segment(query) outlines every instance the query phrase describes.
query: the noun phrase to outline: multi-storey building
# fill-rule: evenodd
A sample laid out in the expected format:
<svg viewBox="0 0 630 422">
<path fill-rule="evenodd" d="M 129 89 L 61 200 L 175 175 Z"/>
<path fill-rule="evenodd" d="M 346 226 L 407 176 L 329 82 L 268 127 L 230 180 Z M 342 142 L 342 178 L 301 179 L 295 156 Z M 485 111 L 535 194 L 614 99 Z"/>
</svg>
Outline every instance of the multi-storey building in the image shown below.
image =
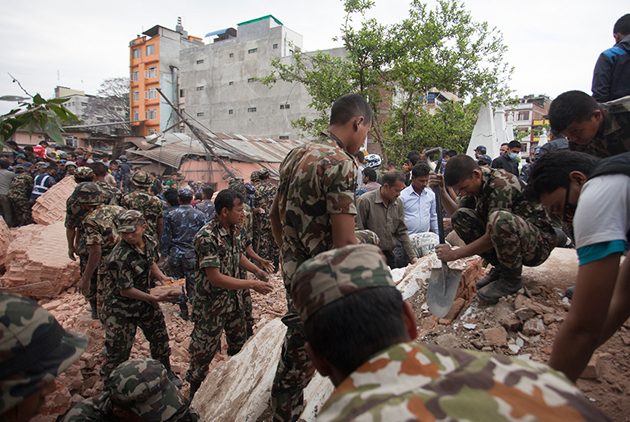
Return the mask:
<svg viewBox="0 0 630 422">
<path fill-rule="evenodd" d="M 176 124 L 178 120 L 175 112 L 160 95 L 156 89 L 160 88 L 163 93 L 173 104 L 177 106 L 180 50 L 203 45 L 202 39 L 197 37 L 189 36 L 183 28 L 179 18 L 175 31 L 158 25 L 151 28 L 130 42 L 130 118 L 134 133 L 138 135 L 146 135 L 158 132 Z"/>
<path fill-rule="evenodd" d="M 544 130 L 549 124 L 546 118 L 552 100 L 546 95 L 528 95 L 521 98 L 518 104 L 511 107 L 506 107 L 505 112 L 506 119 L 512 123 L 515 131 L 515 139 L 520 141 L 522 145 L 522 155 L 526 156 L 531 154 L 537 145 Z"/>
</svg>

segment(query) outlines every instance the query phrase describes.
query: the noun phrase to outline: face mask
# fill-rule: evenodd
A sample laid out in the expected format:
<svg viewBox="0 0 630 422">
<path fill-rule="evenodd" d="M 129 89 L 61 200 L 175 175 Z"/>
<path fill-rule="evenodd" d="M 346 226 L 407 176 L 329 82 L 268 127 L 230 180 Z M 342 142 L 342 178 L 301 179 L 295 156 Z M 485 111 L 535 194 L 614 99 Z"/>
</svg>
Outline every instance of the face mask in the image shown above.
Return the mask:
<svg viewBox="0 0 630 422">
<path fill-rule="evenodd" d="M 576 211 L 577 206 L 569 202 L 570 184 L 566 191 L 565 201 L 565 205 L 564 207 L 562 220 L 567 223 L 572 224 L 573 219 Z"/>
<path fill-rule="evenodd" d="M 519 160 L 518 159 L 518 154 L 516 153 L 511 152 L 507 155 L 509 155 L 509 158 L 515 161 Z"/>
</svg>

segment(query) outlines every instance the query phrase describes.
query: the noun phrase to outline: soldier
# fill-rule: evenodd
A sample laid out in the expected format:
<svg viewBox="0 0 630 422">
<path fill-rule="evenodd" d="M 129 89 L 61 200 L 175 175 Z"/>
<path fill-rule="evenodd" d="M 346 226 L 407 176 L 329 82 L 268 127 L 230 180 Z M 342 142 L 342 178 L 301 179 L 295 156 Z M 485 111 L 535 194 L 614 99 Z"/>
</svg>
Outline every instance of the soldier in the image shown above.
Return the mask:
<svg viewBox="0 0 630 422">
<path fill-rule="evenodd" d="M 125 210 L 120 206 L 103 204 L 109 202 L 108 196 L 93 182 L 84 182 L 77 187 L 77 203 L 84 210 L 88 212 L 82 223 L 82 230 L 86 249 L 88 254 L 79 284 L 81 291 L 89 298 L 96 297 L 96 309 L 101 308 L 103 303 L 102 288 L 100 281 L 103 276 L 105 259 L 120 240 L 116 224 L 118 218 Z M 96 284 L 92 281 L 96 279 Z"/>
<path fill-rule="evenodd" d="M 601 104 L 584 92 L 578 91 L 569 91 L 560 95 L 550 104 L 549 117 L 552 132 L 565 135 L 569 142 L 570 149 L 587 153 L 602 158 L 630 151 L 630 98 L 624 97 L 617 100 Z"/>
<path fill-rule="evenodd" d="M 220 347 L 221 333 L 225 331 L 228 348 L 228 355 L 233 355 L 239 352 L 246 340 L 246 328 L 242 305 L 238 291 L 242 289 L 253 289 L 262 294 L 268 294 L 273 288 L 262 280 L 266 280 L 268 276 L 265 272 L 250 262 L 242 253 L 240 240 L 237 234 L 237 224 L 241 221 L 243 209 L 243 199 L 240 194 L 228 189 L 218 193 L 215 203 L 217 215 L 197 233 L 193 241 L 198 260 L 198 269 L 196 283 L 196 295 L 193 305 L 192 319 L 195 323 L 191 338 L 189 353 L 191 361 L 186 377 L 190 385 L 190 401 L 207 375 L 209 364 Z M 260 279 L 248 280 L 238 278 L 240 265 Z"/>
<path fill-rule="evenodd" d="M 196 258 L 193 243 L 193 238 L 201 228 L 205 225 L 207 221 L 204 213 L 191 207 L 193 195 L 192 189 L 180 189 L 178 192 L 179 206 L 171 210 L 165 217 L 163 243 L 162 247 L 165 254 L 168 258 L 168 274 L 175 278 L 186 278 L 186 289 L 179 302 L 181 317 L 185 320 L 189 319 L 187 299 L 192 300 L 194 296 L 195 270 Z"/>
<path fill-rule="evenodd" d="M 452 250 L 449 245 L 439 245 L 436 249 L 437 257 L 444 261 L 450 261 L 474 255 L 480 255 L 494 266 L 491 272 L 477 283 L 477 295 L 483 301 L 494 304 L 502 297 L 515 293 L 522 287 L 521 274 L 523 265 L 530 266 L 538 266 L 546 260 L 557 242 L 555 231 L 545 211 L 539 203 L 528 201 L 525 197 L 523 183 L 515 176 L 503 170 L 496 169 L 480 168 L 473 158 L 464 155 L 459 155 L 449 160 L 445 170 L 444 181 L 446 186 L 453 187 L 460 196 L 459 205 L 454 202 L 442 185 L 440 195 L 445 208 L 451 215 L 452 227 L 467 246 Z"/>
<path fill-rule="evenodd" d="M 199 420 L 199 416 L 187 403 L 178 390 L 175 384 L 169 380 L 167 372 L 161 363 L 153 359 L 141 358 L 121 363 L 112 373 L 105 383 L 105 391 L 95 398 L 87 399 L 77 404 L 66 413 L 62 420 L 64 422 L 117 422 L 138 420 L 149 421 L 162 421 L 195 422 Z"/>
<path fill-rule="evenodd" d="M 359 242 L 354 231 L 356 210 L 355 199 L 357 166 L 352 154 L 358 150 L 365 140 L 371 126 L 373 113 L 368 103 L 360 95 L 350 94 L 337 99 L 332 107 L 329 128 L 319 141 L 309 143 L 292 150 L 280 166 L 280 182 L 277 195 L 272 205 L 271 220 L 274 239 L 280 248 L 282 273 L 287 294 L 288 313 L 282 320 L 288 326 L 272 390 L 273 421 L 291 421 L 298 417 L 303 411 L 303 389 L 311 378 L 314 370 L 304 347 L 303 326 L 293 307 L 290 297 L 294 272 L 301 263 L 323 251 Z"/>
<path fill-rule="evenodd" d="M 101 318 L 104 322 L 106 359 L 100 372 L 105 381 L 114 368 L 128 359 L 134 342 L 137 326 L 141 329 L 150 345 L 151 356 L 162 363 L 167 370 L 171 380 L 177 384 L 182 383 L 171 370 L 169 339 L 163 315 L 158 302 L 168 301 L 177 296 L 168 293 L 153 295 L 149 293 L 150 275 L 161 281 L 170 281 L 157 266 L 156 242 L 152 237 L 145 234 L 148 225 L 142 214 L 135 210 L 127 210 L 118 217 L 118 230 L 122 238 L 115 246 L 106 260 L 102 283 L 104 302 L 101 308 L 102 313 Z"/>
<path fill-rule="evenodd" d="M 299 267 L 294 277 L 293 301 L 304 323 L 309 352 L 318 371 L 331 379 L 336 388 L 318 415 L 318 421 L 362 420 L 392 421 L 464 420 L 475 421 L 520 420 L 524 414 L 534 420 L 600 421 L 608 419 L 581 392 L 562 375 L 543 364 L 509 357 L 463 350 L 446 349 L 432 344 L 418 343 L 414 312 L 396 288 L 384 258 L 377 247 L 369 245 L 351 245 L 322 253 Z"/>
<path fill-rule="evenodd" d="M 86 182 L 91 182 L 94 178 L 93 170 L 85 165 L 77 169 L 74 176 L 74 180 L 78 184 L 66 202 L 66 214 L 65 221 L 66 235 L 69 259 L 76 260 L 75 254 L 79 256 L 81 274 L 85 273 L 87 263 L 89 254 L 85 241 L 82 222 L 90 210 L 87 208 L 82 208 L 78 202 L 78 193 L 81 185 Z M 93 272 L 89 290 L 83 291 L 86 299 L 90 305 L 92 319 L 97 319 L 97 301 L 96 297 L 97 287 L 97 274 Z"/>
<path fill-rule="evenodd" d="M 122 198 L 122 192 L 117 188 L 111 185 L 105 181 L 105 178 L 108 174 L 108 170 L 106 166 L 103 162 L 96 162 L 89 165 L 89 167 L 93 170 L 94 174 L 94 181 L 99 187 L 102 191 L 105 196 L 104 203 L 111 205 L 120 205 Z"/>
<path fill-rule="evenodd" d="M 269 170 L 263 169 L 258 172 L 258 177 L 260 181 L 256 187 L 256 193 L 254 201 L 254 205 L 253 238 L 254 242 L 253 247 L 257 254 L 265 259 L 274 263 L 274 267 L 278 269 L 279 257 L 279 251 L 277 246 L 273 240 L 270 218 L 269 217 L 273 201 L 277 193 L 277 188 L 271 180 Z"/>
<path fill-rule="evenodd" d="M 131 182 L 135 188 L 134 191 L 124 196 L 122 200 L 121 205 L 127 209 L 140 211 L 144 216 L 147 223 L 147 235 L 154 237 L 159 246 L 163 232 L 163 209 L 161 201 L 155 196 L 147 193 L 152 184 L 149 174 L 143 171 L 136 171 L 131 178 Z"/>
<path fill-rule="evenodd" d="M 213 218 L 214 218 L 215 214 L 215 208 L 212 202 L 212 198 L 214 194 L 214 190 L 209 186 L 204 186 L 202 189 L 202 201 L 195 204 L 195 208 L 201 211 L 205 214 L 208 221 Z"/>
<path fill-rule="evenodd" d="M 20 296 L 0 292 L 0 366 L 0 420 L 7 422 L 18 422 L 27 421 L 37 414 L 45 399 L 45 395 L 55 389 L 54 382 L 56 377 L 77 361 L 86 348 L 88 343 L 86 338 L 66 331 L 50 313 L 31 300 Z"/>
<path fill-rule="evenodd" d="M 21 165 L 16 165 L 14 168 L 16 175 L 12 180 L 10 186 L 8 196 L 14 211 L 16 223 L 16 226 L 22 226 L 32 223 L 30 197 L 33 187 L 33 179 L 30 174 L 25 171 L 25 167 Z"/>
</svg>

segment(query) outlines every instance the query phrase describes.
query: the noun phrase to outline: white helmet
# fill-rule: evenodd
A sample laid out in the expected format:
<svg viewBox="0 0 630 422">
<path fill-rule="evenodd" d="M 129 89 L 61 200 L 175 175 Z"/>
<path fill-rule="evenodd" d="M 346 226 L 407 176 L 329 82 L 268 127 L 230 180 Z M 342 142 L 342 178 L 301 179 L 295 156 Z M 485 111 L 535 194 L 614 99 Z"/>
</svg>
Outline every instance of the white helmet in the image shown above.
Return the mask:
<svg viewBox="0 0 630 422">
<path fill-rule="evenodd" d="M 365 167 L 372 168 L 377 168 L 381 165 L 382 161 L 381 157 L 377 154 L 368 154 L 365 158 Z"/>
</svg>

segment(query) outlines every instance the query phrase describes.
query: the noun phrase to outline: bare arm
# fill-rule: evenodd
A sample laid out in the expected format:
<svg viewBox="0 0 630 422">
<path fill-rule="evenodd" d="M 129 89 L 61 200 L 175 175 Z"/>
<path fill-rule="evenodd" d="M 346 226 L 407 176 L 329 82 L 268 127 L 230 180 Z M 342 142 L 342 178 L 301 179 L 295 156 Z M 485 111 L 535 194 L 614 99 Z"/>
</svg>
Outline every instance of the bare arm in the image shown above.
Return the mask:
<svg viewBox="0 0 630 422">
<path fill-rule="evenodd" d="M 279 247 L 282 247 L 282 230 L 280 216 L 278 201 L 278 196 L 276 195 L 273 202 L 270 214 L 270 220 L 272 229 L 272 233 L 274 240 Z"/>
<path fill-rule="evenodd" d="M 165 275 L 160 269 L 156 262 L 153 262 L 150 269 L 151 275 L 157 280 L 163 283 L 169 280 L 171 280 L 171 278 Z"/>
<path fill-rule="evenodd" d="M 268 280 L 268 274 L 258 267 L 248 259 L 245 255 L 241 254 L 240 261 L 240 266 L 246 270 L 254 274 L 258 278 L 262 280 Z M 250 245 L 247 249 L 251 249 Z M 253 253 L 253 248 L 252 251 Z"/>
<path fill-rule="evenodd" d="M 355 216 L 351 214 L 332 214 L 330 218 L 333 242 L 333 247 L 338 248 L 352 244 L 359 244 L 355 234 Z"/>
<path fill-rule="evenodd" d="M 72 227 L 67 227 L 66 230 L 66 235 L 68 251 L 68 256 L 71 260 L 75 261 L 76 259 L 75 241 L 76 229 Z"/>
<path fill-rule="evenodd" d="M 164 224 L 163 218 L 161 214 L 157 219 L 156 228 L 157 233 L 157 237 L 156 241 L 158 242 L 158 246 L 159 246 L 163 234 Z"/>
<path fill-rule="evenodd" d="M 88 293 L 90 281 L 92 277 L 100 262 L 102 255 L 102 250 L 100 244 L 95 244 L 88 247 L 89 254 L 87 263 L 85 268 L 83 274 L 81 274 L 80 284 L 79 284 L 81 292 Z"/>
<path fill-rule="evenodd" d="M 273 264 L 272 262 L 265 259 L 261 257 L 255 252 L 251 246 L 250 244 L 245 250 L 247 257 L 253 259 L 259 263 L 264 270 L 268 272 L 272 272 L 274 271 Z"/>
<path fill-rule="evenodd" d="M 128 288 L 126 289 L 120 290 L 120 295 L 128 298 L 157 304 L 158 302 L 166 300 L 166 298 L 162 296 L 154 296 L 150 294 L 144 292 L 136 288 Z"/>
<path fill-rule="evenodd" d="M 264 294 L 269 293 L 272 289 L 271 285 L 265 282 L 257 280 L 247 280 L 239 279 L 222 274 L 217 267 L 211 267 L 209 268 L 204 268 L 206 277 L 211 284 L 216 287 L 233 290 L 246 289 L 253 289 L 258 292 Z"/>
<path fill-rule="evenodd" d="M 439 187 L 438 191 L 440 196 L 441 204 L 448 214 L 451 215 L 458 209 L 458 205 L 451 193 L 452 192 L 454 193 L 451 188 L 446 188 L 444 182 L 443 175 L 435 174 L 431 174 L 429 181 L 430 187 Z M 439 215 L 438 218 L 442 218 Z"/>
</svg>

